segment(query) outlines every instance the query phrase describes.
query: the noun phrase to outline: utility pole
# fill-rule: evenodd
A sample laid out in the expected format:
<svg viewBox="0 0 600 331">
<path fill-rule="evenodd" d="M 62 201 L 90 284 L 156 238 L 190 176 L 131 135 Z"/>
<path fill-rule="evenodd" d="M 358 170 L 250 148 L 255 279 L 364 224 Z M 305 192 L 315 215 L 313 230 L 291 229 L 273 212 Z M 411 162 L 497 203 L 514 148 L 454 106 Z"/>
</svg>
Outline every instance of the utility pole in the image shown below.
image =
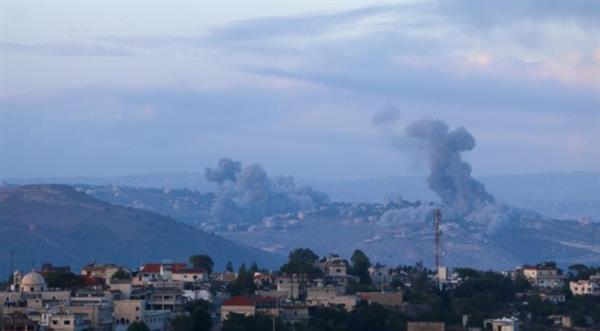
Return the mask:
<svg viewBox="0 0 600 331">
<path fill-rule="evenodd" d="M 434 256 L 436 271 L 437 273 L 442 263 L 441 259 L 442 257 L 441 237 L 442 233 L 441 228 L 442 214 L 440 208 L 436 208 L 434 211 L 434 233 L 435 237 Z"/>
</svg>

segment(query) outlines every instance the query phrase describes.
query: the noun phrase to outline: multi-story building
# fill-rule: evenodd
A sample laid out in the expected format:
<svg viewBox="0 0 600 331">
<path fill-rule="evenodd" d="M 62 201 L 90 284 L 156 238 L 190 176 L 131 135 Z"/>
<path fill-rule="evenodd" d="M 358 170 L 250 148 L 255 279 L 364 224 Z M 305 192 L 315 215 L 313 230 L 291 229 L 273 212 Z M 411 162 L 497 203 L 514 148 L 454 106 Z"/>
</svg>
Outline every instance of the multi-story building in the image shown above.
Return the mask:
<svg viewBox="0 0 600 331">
<path fill-rule="evenodd" d="M 540 288 L 563 288 L 565 281 L 565 277 L 559 273 L 559 269 L 552 265 L 540 264 L 541 265 L 532 266 L 526 265 L 522 266 L 520 270 L 525 278 L 535 287 Z"/>
<path fill-rule="evenodd" d="M 285 296 L 290 299 L 298 299 L 303 293 L 304 287 L 297 276 L 281 276 L 276 279 L 277 292 L 285 293 Z"/>
<path fill-rule="evenodd" d="M 114 302 L 114 315 L 115 331 L 124 331 L 131 323 L 140 321 L 145 323 L 151 331 L 164 331 L 168 329 L 171 312 L 166 310 L 149 310 L 147 309 L 145 300 L 119 300 Z"/>
<path fill-rule="evenodd" d="M 41 314 L 41 319 L 40 324 L 43 328 L 52 330 L 53 331 L 87 331 L 91 329 L 90 322 L 85 319 L 86 315 L 84 314 L 75 313 L 62 311 L 50 311 Z"/>
<path fill-rule="evenodd" d="M 343 259 L 337 255 L 331 254 L 322 259 L 318 264 L 321 269 L 326 277 L 343 278 L 347 277 L 347 271 L 348 263 Z"/>
<path fill-rule="evenodd" d="M 600 296 L 600 283 L 595 281 L 589 280 L 580 280 L 578 281 L 572 281 L 569 283 L 569 287 L 573 295 L 585 295 Z"/>
<path fill-rule="evenodd" d="M 87 296 L 85 297 L 71 297 L 69 301 L 70 301 L 68 306 L 63 306 L 62 309 L 71 313 L 85 315 L 84 320 L 89 321 L 90 326 L 92 331 L 113 331 L 113 301 L 105 297 L 93 296 Z"/>
<path fill-rule="evenodd" d="M 224 301 L 221 307 L 221 321 L 228 319 L 230 314 L 237 314 L 247 316 L 251 316 L 256 314 L 257 309 L 255 300 L 248 297 L 240 296 L 236 296 Z"/>
<path fill-rule="evenodd" d="M 104 279 L 106 283 L 110 282 L 113 275 L 120 270 L 122 270 L 127 273 L 131 275 L 131 271 L 125 267 L 114 264 L 97 264 L 93 263 L 87 265 L 81 269 L 81 275 L 91 277 L 97 278 Z"/>
<path fill-rule="evenodd" d="M 174 263 L 166 262 L 164 263 L 148 263 L 142 266 L 139 273 L 139 279 L 143 282 L 149 282 L 163 280 L 171 280 L 174 272 L 176 273 L 180 270 L 188 269 L 187 263 Z"/>
<path fill-rule="evenodd" d="M 208 279 L 208 275 L 206 271 L 202 269 L 196 268 L 183 268 L 181 269 L 177 269 L 171 272 L 171 279 L 175 281 L 188 282 L 199 282 L 204 281 Z"/>
</svg>

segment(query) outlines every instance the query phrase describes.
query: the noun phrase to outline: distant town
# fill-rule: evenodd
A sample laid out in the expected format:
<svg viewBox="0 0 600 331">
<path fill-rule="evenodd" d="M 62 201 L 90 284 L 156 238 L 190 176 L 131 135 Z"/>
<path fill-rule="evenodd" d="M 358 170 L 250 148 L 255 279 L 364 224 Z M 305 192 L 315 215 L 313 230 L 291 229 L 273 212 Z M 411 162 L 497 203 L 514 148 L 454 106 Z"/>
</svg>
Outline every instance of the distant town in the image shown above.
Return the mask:
<svg viewBox="0 0 600 331">
<path fill-rule="evenodd" d="M 278 271 L 266 270 L 255 264 L 235 266 L 229 261 L 224 270 L 214 270 L 214 261 L 208 255 L 193 255 L 186 261 L 168 261 L 145 263 L 135 270 L 122 265 L 91 263 L 78 270 L 46 263 L 36 270 L 14 272 L 0 291 L 2 331 L 94 331 L 299 330 L 405 330 L 410 331 L 479 330 L 508 331 L 531 330 L 600 330 L 600 268 L 577 264 L 561 271 L 554 262 L 543 262 L 501 272 L 439 266 L 434 271 L 420 264 L 392 267 L 371 262 L 367 255 L 357 249 L 348 261 L 335 254 L 319 257 L 309 249 L 301 248 L 290 252 L 288 260 Z"/>
</svg>

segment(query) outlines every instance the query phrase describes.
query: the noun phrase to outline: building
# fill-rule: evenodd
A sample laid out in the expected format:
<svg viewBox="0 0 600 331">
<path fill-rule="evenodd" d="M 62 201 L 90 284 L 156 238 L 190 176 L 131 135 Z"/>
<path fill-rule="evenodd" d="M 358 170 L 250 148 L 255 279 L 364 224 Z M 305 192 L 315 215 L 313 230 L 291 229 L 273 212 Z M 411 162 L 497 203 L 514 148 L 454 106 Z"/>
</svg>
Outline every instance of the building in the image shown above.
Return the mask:
<svg viewBox="0 0 600 331">
<path fill-rule="evenodd" d="M 164 263 L 148 263 L 142 266 L 139 273 L 139 279 L 143 282 L 149 282 L 163 280 L 172 280 L 172 272 L 177 272 L 181 270 L 188 269 L 187 263 L 174 263 L 166 262 Z"/>
<path fill-rule="evenodd" d="M 369 304 L 374 303 L 380 304 L 384 306 L 391 307 L 397 307 L 403 305 L 403 294 L 400 292 L 358 292 L 357 295 L 359 299 L 368 302 Z"/>
<path fill-rule="evenodd" d="M 149 296 L 146 297 L 146 303 L 150 310 L 166 310 L 174 312 L 179 312 L 183 311 L 185 302 L 183 295 L 183 291 L 179 289 L 173 288 L 153 288 Z"/>
<path fill-rule="evenodd" d="M 221 307 L 221 321 L 226 320 L 230 314 L 238 314 L 246 316 L 253 316 L 256 312 L 256 306 L 255 301 L 247 297 L 241 296 L 235 296 L 224 301 Z"/>
<path fill-rule="evenodd" d="M 569 287 L 573 295 L 587 295 L 600 296 L 600 282 L 593 281 L 589 280 L 580 280 L 578 281 L 572 281 L 569 283 Z"/>
<path fill-rule="evenodd" d="M 293 276 L 281 276 L 276 279 L 277 292 L 285 293 L 285 296 L 289 299 L 296 299 L 300 298 L 302 291 L 301 283 L 298 278 L 299 277 Z"/>
<path fill-rule="evenodd" d="M 42 275 L 36 272 L 32 271 L 23 277 L 18 285 L 20 291 L 25 293 L 28 292 L 30 293 L 35 292 L 42 292 L 47 289 L 46 286 L 45 280 Z"/>
<path fill-rule="evenodd" d="M 54 312 L 50 311 L 42 314 L 41 319 L 40 325 L 45 328 L 54 331 L 88 331 L 91 327 L 89 321 L 85 321 L 86 314 L 70 313 L 72 312 L 58 311 Z"/>
<path fill-rule="evenodd" d="M 113 301 L 103 296 L 84 296 L 82 297 L 71 297 L 70 300 L 69 305 L 60 308 L 70 313 L 79 314 L 84 316 L 84 320 L 88 321 L 92 331 L 113 331 Z"/>
<path fill-rule="evenodd" d="M 374 266 L 368 268 L 369 272 L 373 284 L 381 288 L 389 286 L 395 276 L 395 272 L 391 269 L 383 265 L 378 264 Z"/>
<path fill-rule="evenodd" d="M 559 274 L 559 269 L 553 265 L 543 264 L 538 264 L 540 265 L 532 266 L 526 265 L 521 267 L 521 272 L 526 279 L 535 287 L 539 288 L 554 289 L 563 288 L 565 280 L 564 282 L 565 277 Z"/>
<path fill-rule="evenodd" d="M 161 310 L 147 310 L 145 300 L 119 300 L 114 302 L 114 314 L 115 331 L 125 331 L 130 324 L 137 321 L 142 321 L 149 327 L 151 331 L 164 331 L 168 330 L 169 322 L 171 315 L 171 311 Z"/>
<path fill-rule="evenodd" d="M 214 279 L 215 279 L 221 282 L 228 283 L 234 282 L 237 278 L 237 273 L 231 272 L 225 272 L 221 273 L 213 273 Z"/>
<path fill-rule="evenodd" d="M 442 322 L 408 322 L 407 325 L 407 331 L 445 331 L 445 324 Z"/>
<path fill-rule="evenodd" d="M 40 271 L 42 275 L 46 277 L 49 273 L 68 273 L 72 272 L 69 266 L 55 266 L 51 263 L 46 263 L 42 264 L 41 269 Z"/>
<path fill-rule="evenodd" d="M 354 295 L 344 295 L 344 288 L 335 286 L 313 286 L 307 288 L 306 304 L 311 307 L 317 306 L 340 307 L 348 311 L 353 310 L 358 300 L 358 297 Z"/>
<path fill-rule="evenodd" d="M 177 269 L 171 272 L 171 279 L 175 281 L 188 282 L 199 282 L 207 280 L 208 276 L 206 271 L 202 269 L 196 268 L 183 268 L 181 269 Z"/>
<path fill-rule="evenodd" d="M 70 297 L 70 291 L 65 291 L 47 288 L 44 277 L 38 273 L 33 271 L 22 277 L 20 272 L 15 272 L 10 291 L 0 292 L 0 302 L 2 302 L 4 313 L 10 313 L 18 311 L 25 313 L 29 311 L 62 304 L 68 301 Z"/>
<path fill-rule="evenodd" d="M 489 331 L 520 331 L 520 324 L 519 320 L 513 317 L 509 318 L 504 317 L 499 319 L 489 319 L 484 321 L 484 330 Z"/>
<path fill-rule="evenodd" d="M 548 319 L 551 320 L 553 325 L 555 326 L 569 328 L 573 327 L 572 317 L 569 315 L 552 315 L 548 316 Z"/>
<path fill-rule="evenodd" d="M 347 275 L 347 270 L 348 264 L 345 260 L 334 254 L 330 254 L 322 259 L 318 264 L 320 268 L 323 272 L 326 277 L 341 278 L 345 278 Z"/>
<path fill-rule="evenodd" d="M 28 318 L 24 313 L 18 312 L 14 312 L 10 314 L 6 314 L 1 316 L 2 319 L 1 324 L 3 331 L 39 331 L 39 324 L 36 322 Z"/>
<path fill-rule="evenodd" d="M 309 319 L 309 308 L 307 305 L 301 304 L 285 303 L 279 306 L 278 315 L 284 322 L 289 323 L 295 323 L 305 321 Z"/>
<path fill-rule="evenodd" d="M 104 279 L 106 283 L 110 282 L 111 278 L 117 271 L 122 270 L 131 275 L 131 271 L 125 267 L 113 264 L 99 264 L 93 263 L 89 264 L 81 269 L 81 275 L 91 277 L 97 278 Z"/>
<path fill-rule="evenodd" d="M 546 292 L 548 293 L 543 292 L 539 293 L 540 299 L 544 302 L 548 302 L 553 304 L 557 304 L 562 303 L 566 301 L 566 296 L 564 293 L 556 291 L 557 292 L 554 291 L 550 292 Z"/>
</svg>

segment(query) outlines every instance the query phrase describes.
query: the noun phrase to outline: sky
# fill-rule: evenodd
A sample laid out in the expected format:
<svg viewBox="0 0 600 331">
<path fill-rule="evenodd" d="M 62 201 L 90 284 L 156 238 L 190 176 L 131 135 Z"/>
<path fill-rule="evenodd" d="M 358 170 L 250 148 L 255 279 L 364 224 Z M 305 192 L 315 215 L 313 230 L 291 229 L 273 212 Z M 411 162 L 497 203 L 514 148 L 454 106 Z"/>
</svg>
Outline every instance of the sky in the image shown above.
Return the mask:
<svg viewBox="0 0 600 331">
<path fill-rule="evenodd" d="M 477 175 L 588 171 L 600 171 L 600 3 L 571 1 L 497 2 L 453 2 L 263 1 L 259 2 L 209 1 L 0 1 L 0 177 L 44 177 L 111 176 L 143 173 L 197 171 L 216 164 L 220 157 L 231 157 L 247 164 L 260 163 L 268 172 L 308 178 L 352 179 L 424 174 L 427 170 L 422 161 L 394 147 L 389 136 L 400 133 L 409 122 L 424 118 L 445 120 L 452 128 L 463 126 L 478 140 L 476 148 L 464 155 Z M 389 126 L 373 125 L 383 119 Z"/>
</svg>

